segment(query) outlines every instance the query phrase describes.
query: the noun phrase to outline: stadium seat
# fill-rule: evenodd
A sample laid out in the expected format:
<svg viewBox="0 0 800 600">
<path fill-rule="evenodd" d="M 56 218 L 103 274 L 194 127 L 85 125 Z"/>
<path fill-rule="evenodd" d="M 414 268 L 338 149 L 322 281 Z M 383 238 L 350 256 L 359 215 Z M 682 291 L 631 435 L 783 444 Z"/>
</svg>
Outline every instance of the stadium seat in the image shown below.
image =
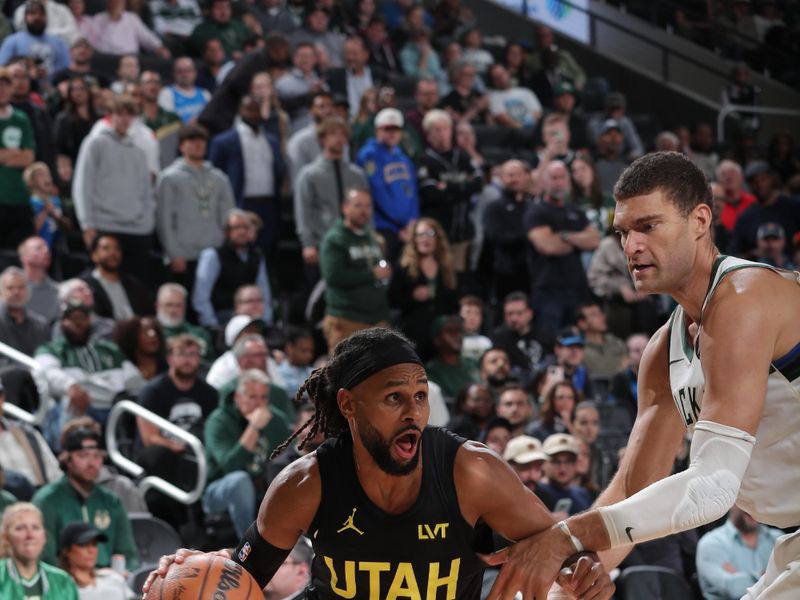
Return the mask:
<svg viewBox="0 0 800 600">
<path fill-rule="evenodd" d="M 694 594 L 685 578 L 673 570 L 665 567 L 653 566 L 634 566 L 624 570 L 617 582 L 618 595 L 621 600 L 690 600 L 694 598 Z"/>
<path fill-rule="evenodd" d="M 395 90 L 395 95 L 400 98 L 413 98 L 415 92 L 418 78 L 416 77 L 392 73 L 389 76 L 388 84 Z"/>
<path fill-rule="evenodd" d="M 131 515 L 130 520 L 141 564 L 150 564 L 157 563 L 161 556 L 174 553 L 182 544 L 179 534 L 166 522 L 150 515 Z"/>
<path fill-rule="evenodd" d="M 157 563 L 146 563 L 141 566 L 135 571 L 128 576 L 127 581 L 128 586 L 136 593 L 138 598 L 141 593 L 142 588 L 150 572 L 157 568 Z"/>
<path fill-rule="evenodd" d="M 491 125 L 475 125 L 474 127 L 477 143 L 477 147 L 483 151 L 488 148 L 507 148 L 509 140 L 509 129 L 503 127 Z"/>
</svg>

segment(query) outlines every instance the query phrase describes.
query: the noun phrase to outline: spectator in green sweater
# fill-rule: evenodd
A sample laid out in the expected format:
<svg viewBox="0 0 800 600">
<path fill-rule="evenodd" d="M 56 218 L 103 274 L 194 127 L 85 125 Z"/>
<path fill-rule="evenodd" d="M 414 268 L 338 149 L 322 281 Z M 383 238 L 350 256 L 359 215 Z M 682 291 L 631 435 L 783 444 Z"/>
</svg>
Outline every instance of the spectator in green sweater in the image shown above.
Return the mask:
<svg viewBox="0 0 800 600">
<path fill-rule="evenodd" d="M 463 341 L 463 322 L 458 315 L 439 316 L 435 321 L 432 328 L 433 344 L 436 350 L 437 356 L 426 364 L 425 368 L 429 378 L 441 387 L 443 395 L 447 398 L 455 398 L 462 389 L 473 383 L 480 383 L 480 374 L 477 362 L 461 356 Z"/>
<path fill-rule="evenodd" d="M 204 438 L 208 463 L 208 485 L 201 500 L 205 513 L 219 513 L 227 510 L 233 522 L 238 536 L 242 537 L 256 516 L 257 498 L 263 496 L 266 464 L 271 451 L 291 434 L 289 423 L 283 412 L 270 404 L 269 391 L 270 379 L 264 372 L 254 369 L 243 371 L 239 378 L 235 393 L 222 401 L 220 405 L 207 419 L 204 429 Z"/>
<path fill-rule="evenodd" d="M 87 427 L 87 418 L 81 418 L 69 423 L 65 426 L 61 441 L 60 463 L 65 474 L 61 479 L 45 485 L 34 494 L 32 501 L 43 513 L 47 538 L 42 559 L 51 564 L 57 564 L 57 542 L 62 529 L 69 523 L 76 521 L 88 522 L 107 537 L 107 542 L 98 542 L 98 553 L 97 566 L 110 567 L 112 554 L 121 554 L 125 556 L 127 569 L 134 571 L 139 565 L 139 558 L 127 512 L 119 496 L 97 483 L 105 454 L 102 448 L 102 438 L 97 427 Z"/>
<path fill-rule="evenodd" d="M 208 15 L 193 31 L 189 39 L 189 46 L 192 54 L 196 59 L 202 56 L 205 44 L 208 40 L 214 38 L 220 40 L 226 55 L 230 59 L 238 60 L 243 54 L 242 49 L 245 41 L 250 34 L 246 26 L 240 19 L 233 17 L 231 0 L 211 0 Z"/>
<path fill-rule="evenodd" d="M 329 349 L 333 350 L 337 343 L 356 331 L 378 325 L 385 325 L 389 316 L 388 296 L 387 291 L 392 269 L 383 258 L 384 252 L 378 237 L 372 229 L 372 200 L 368 191 L 352 188 L 346 191 L 342 209 L 343 217 L 335 223 L 323 238 L 320 248 L 320 266 L 322 277 L 326 284 L 326 313 L 323 323 L 323 330 Z"/>
</svg>

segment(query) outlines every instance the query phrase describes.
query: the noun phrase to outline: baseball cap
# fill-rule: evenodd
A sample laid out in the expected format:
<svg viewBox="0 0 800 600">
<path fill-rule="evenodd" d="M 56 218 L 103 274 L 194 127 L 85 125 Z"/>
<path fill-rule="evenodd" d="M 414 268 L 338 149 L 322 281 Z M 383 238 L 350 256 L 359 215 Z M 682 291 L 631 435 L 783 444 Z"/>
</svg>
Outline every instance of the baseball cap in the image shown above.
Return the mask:
<svg viewBox="0 0 800 600">
<path fill-rule="evenodd" d="M 266 330 L 266 324 L 262 319 L 245 315 L 235 315 L 228 323 L 225 328 L 225 335 L 224 337 L 226 346 L 231 347 L 244 329 L 255 323 L 261 326 L 262 332 Z"/>
<path fill-rule="evenodd" d="M 460 326 L 464 323 L 459 315 L 440 315 L 434 319 L 431 328 L 431 336 L 434 337 L 438 336 L 447 325 L 451 323 L 456 323 Z"/>
<path fill-rule="evenodd" d="M 400 111 L 394 108 L 385 108 L 378 112 L 375 118 L 374 124 L 376 129 L 387 127 L 393 127 L 402 128 L 404 124 L 404 120 Z"/>
<path fill-rule="evenodd" d="M 626 98 L 622 93 L 618 92 L 610 92 L 606 95 L 605 104 L 605 108 L 626 108 Z"/>
<path fill-rule="evenodd" d="M 622 132 L 621 126 L 619 121 L 615 119 L 606 119 L 603 123 L 600 131 L 600 135 L 602 135 L 613 129 Z"/>
<path fill-rule="evenodd" d="M 543 445 L 544 452 L 550 457 L 563 452 L 568 452 L 577 456 L 579 452 L 575 438 L 568 434 L 559 433 L 548 436 Z"/>
<path fill-rule="evenodd" d="M 59 549 L 64 549 L 74 545 L 84 545 L 93 541 L 108 542 L 108 537 L 104 534 L 100 532 L 87 522 L 77 521 L 68 524 L 63 528 L 59 536 Z"/>
<path fill-rule="evenodd" d="M 46 14 L 45 4 L 40 0 L 28 0 L 25 5 L 24 13 L 27 14 L 33 12 L 40 12 Z"/>
<path fill-rule="evenodd" d="M 576 95 L 576 90 L 573 84 L 568 80 L 563 80 L 554 86 L 553 91 L 553 96 L 556 97 L 566 94 Z"/>
<path fill-rule="evenodd" d="M 570 326 L 562 330 L 556 340 L 556 343 L 562 346 L 573 346 L 578 345 L 585 346 L 585 340 L 583 336 Z"/>
<path fill-rule="evenodd" d="M 60 312 L 61 318 L 65 318 L 71 313 L 76 310 L 80 310 L 85 312 L 87 314 L 91 314 L 92 308 L 89 306 L 77 300 L 73 299 L 74 300 L 66 300 L 61 303 L 60 308 Z"/>
<path fill-rule="evenodd" d="M 743 176 L 747 181 L 753 177 L 754 177 L 763 173 L 767 173 L 771 170 L 769 165 L 766 161 L 760 160 L 755 160 L 757 161 L 752 161 L 746 165 Z"/>
<path fill-rule="evenodd" d="M 537 461 L 542 461 L 547 460 L 548 456 L 542 449 L 542 443 L 537 439 L 533 437 L 525 435 L 520 435 L 510 440 L 507 445 L 504 452 L 503 457 L 506 461 L 518 464 L 525 464 Z"/>
<path fill-rule="evenodd" d="M 768 222 L 760 225 L 757 230 L 757 240 L 761 240 L 767 238 L 772 238 L 785 239 L 785 233 L 783 228 L 780 224 L 772 222 Z"/>
<path fill-rule="evenodd" d="M 75 48 L 75 47 L 83 45 L 84 46 L 91 47 L 90 43 L 86 37 L 80 36 L 74 40 L 70 46 L 70 48 Z"/>
<path fill-rule="evenodd" d="M 102 448 L 102 436 L 92 429 L 85 427 L 80 427 L 69 432 L 62 443 L 62 449 L 69 452 L 87 449 L 98 449 Z"/>
</svg>

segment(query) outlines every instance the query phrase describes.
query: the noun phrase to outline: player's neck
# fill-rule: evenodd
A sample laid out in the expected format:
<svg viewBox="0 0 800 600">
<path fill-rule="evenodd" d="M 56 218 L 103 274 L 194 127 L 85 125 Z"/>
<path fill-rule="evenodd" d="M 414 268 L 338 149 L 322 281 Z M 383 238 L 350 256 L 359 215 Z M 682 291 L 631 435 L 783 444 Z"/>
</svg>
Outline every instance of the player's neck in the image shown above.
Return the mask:
<svg viewBox="0 0 800 600">
<path fill-rule="evenodd" d="M 709 287 L 715 260 L 719 256 L 719 252 L 713 245 L 708 248 L 699 252 L 691 269 L 691 273 L 686 279 L 686 283 L 670 295 L 679 303 L 688 317 L 695 323 L 699 323 L 703 306 Z"/>
<path fill-rule="evenodd" d="M 422 478 L 422 459 L 420 455 L 419 464 L 410 474 L 400 476 L 388 474 L 379 467 L 371 457 L 365 448 L 354 446 L 353 455 L 357 478 L 363 490 L 370 500 L 379 508 L 388 514 L 400 514 L 411 508 L 417 500 L 420 491 Z"/>
</svg>

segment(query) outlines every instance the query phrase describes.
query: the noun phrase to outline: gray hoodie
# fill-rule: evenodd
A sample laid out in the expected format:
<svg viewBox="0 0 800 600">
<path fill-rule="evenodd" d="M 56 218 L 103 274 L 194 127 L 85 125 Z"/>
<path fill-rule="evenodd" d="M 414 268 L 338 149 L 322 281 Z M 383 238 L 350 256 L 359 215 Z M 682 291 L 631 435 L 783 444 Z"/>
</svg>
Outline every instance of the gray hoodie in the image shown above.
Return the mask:
<svg viewBox="0 0 800 600">
<path fill-rule="evenodd" d="M 227 213 L 235 206 L 232 189 L 227 176 L 207 161 L 200 169 L 191 166 L 182 158 L 178 158 L 159 175 L 156 185 L 158 236 L 168 258 L 182 257 L 188 260 L 196 260 L 203 248 L 219 246 L 223 244 Z"/>
<path fill-rule="evenodd" d="M 81 146 L 77 159 L 72 189 L 76 212 L 82 228 L 93 228 L 103 231 L 142 235 L 151 234 L 154 228 L 155 209 L 148 168 L 144 152 L 135 146 L 128 136 L 120 136 L 111 128 L 102 128 L 89 136 Z"/>
</svg>

